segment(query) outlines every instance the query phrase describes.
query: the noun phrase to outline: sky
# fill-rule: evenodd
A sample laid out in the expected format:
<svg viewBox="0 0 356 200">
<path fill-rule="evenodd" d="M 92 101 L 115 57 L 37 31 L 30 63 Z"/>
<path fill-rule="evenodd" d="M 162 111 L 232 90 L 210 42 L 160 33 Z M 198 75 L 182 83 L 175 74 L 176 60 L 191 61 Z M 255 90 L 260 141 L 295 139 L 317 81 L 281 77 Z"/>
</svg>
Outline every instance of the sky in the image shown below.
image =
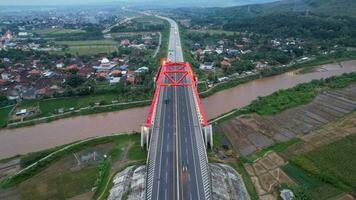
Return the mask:
<svg viewBox="0 0 356 200">
<path fill-rule="evenodd" d="M 221 3 L 225 1 L 230 1 L 228 2 L 234 1 L 238 3 L 236 4 L 257 3 L 255 2 L 272 1 L 270 0 L 0 0 L 0 5 L 3 6 L 9 5 L 14 6 L 20 6 L 27 5 L 25 6 L 31 5 L 29 6 L 46 5 L 67 5 L 84 4 L 88 4 L 106 2 L 123 2 L 132 3 L 143 2 L 147 3 L 151 1 L 158 2 L 174 4 L 176 1 L 176 3 L 180 3 L 185 2 L 183 3 L 189 4 L 189 2 L 192 2 L 196 3 L 197 1 L 204 2 L 216 2 L 216 1 Z"/>
<path fill-rule="evenodd" d="M 74 4 L 80 4 L 95 3 L 102 2 L 99 0 L 0 0 L 0 5 L 20 5 L 18 6 L 25 5 L 58 5 L 69 4 L 67 5 Z M 110 1 L 114 1 L 116 0 L 112 0 Z"/>
</svg>

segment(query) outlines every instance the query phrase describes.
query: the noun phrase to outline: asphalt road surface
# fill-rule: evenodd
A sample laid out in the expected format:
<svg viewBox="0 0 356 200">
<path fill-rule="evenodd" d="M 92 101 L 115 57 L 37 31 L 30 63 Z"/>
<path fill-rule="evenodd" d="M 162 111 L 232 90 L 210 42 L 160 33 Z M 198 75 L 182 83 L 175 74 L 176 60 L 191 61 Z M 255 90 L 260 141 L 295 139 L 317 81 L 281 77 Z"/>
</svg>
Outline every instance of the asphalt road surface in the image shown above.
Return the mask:
<svg viewBox="0 0 356 200">
<path fill-rule="evenodd" d="M 152 137 L 156 139 L 155 144 L 154 151 L 155 166 L 152 193 L 152 199 L 190 199 L 194 200 L 205 199 L 201 166 L 198 149 L 198 139 L 201 145 L 202 139 L 199 120 L 196 112 L 192 89 L 189 87 L 162 87 L 159 95 L 157 111 L 154 125 L 152 129 Z M 183 55 L 177 23 L 169 18 L 163 18 L 169 21 L 171 26 L 169 44 L 168 60 L 174 62 L 179 62 L 183 61 Z M 183 82 L 189 83 L 189 75 Z M 180 75 L 175 75 L 174 79 L 178 80 Z M 168 83 L 168 80 L 163 79 L 163 82 Z"/>
</svg>

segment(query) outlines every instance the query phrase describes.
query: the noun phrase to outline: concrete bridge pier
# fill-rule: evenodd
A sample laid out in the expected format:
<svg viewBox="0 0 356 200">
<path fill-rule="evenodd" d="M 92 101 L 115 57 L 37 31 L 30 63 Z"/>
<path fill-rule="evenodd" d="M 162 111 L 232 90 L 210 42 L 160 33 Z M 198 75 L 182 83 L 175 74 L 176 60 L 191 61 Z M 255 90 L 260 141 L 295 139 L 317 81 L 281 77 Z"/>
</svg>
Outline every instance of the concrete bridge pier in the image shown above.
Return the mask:
<svg viewBox="0 0 356 200">
<path fill-rule="evenodd" d="M 147 150 L 149 149 L 150 133 L 151 132 L 149 127 L 143 126 L 141 128 L 141 148 L 144 148 L 146 145 Z"/>
<path fill-rule="evenodd" d="M 210 147 L 212 150 L 213 146 L 213 132 L 212 125 L 209 124 L 209 125 L 203 127 L 203 132 L 204 140 L 206 148 Z"/>
</svg>

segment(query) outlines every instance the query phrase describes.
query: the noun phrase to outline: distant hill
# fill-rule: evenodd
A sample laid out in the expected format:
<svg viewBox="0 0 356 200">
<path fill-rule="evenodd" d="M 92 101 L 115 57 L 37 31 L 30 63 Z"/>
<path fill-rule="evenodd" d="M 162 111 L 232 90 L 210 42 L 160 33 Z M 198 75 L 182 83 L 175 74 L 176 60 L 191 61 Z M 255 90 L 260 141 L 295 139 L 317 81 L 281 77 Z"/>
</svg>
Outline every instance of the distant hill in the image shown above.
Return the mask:
<svg viewBox="0 0 356 200">
<path fill-rule="evenodd" d="M 193 25 L 207 26 L 209 28 L 240 32 L 253 32 L 273 37 L 286 38 L 291 37 L 308 38 L 308 41 L 329 42 L 330 46 L 340 44 L 347 46 L 356 46 L 356 0 L 286 0 L 277 2 L 257 5 L 249 5 L 224 8 L 216 8 L 196 9 L 192 8 L 178 9 L 173 12 L 177 16 L 181 16 L 190 18 Z"/>
<path fill-rule="evenodd" d="M 300 12 L 312 12 L 321 14 L 332 15 L 351 15 L 356 16 L 356 0 L 284 0 L 276 3 L 266 4 L 259 7 L 263 9 L 268 13 L 273 12 L 283 12 L 287 11 Z"/>
<path fill-rule="evenodd" d="M 284 13 L 288 12 L 303 13 L 308 14 L 313 13 L 321 15 L 336 16 L 351 16 L 356 17 L 356 0 L 284 0 L 275 2 L 262 4 L 256 4 L 240 6 L 236 6 L 227 8 L 181 8 L 174 10 L 181 15 L 185 15 L 193 17 L 198 17 L 198 19 L 200 15 L 201 20 L 206 20 L 213 19 L 217 18 L 221 20 L 228 19 L 236 19 L 240 18 L 261 16 L 271 14 Z"/>
</svg>

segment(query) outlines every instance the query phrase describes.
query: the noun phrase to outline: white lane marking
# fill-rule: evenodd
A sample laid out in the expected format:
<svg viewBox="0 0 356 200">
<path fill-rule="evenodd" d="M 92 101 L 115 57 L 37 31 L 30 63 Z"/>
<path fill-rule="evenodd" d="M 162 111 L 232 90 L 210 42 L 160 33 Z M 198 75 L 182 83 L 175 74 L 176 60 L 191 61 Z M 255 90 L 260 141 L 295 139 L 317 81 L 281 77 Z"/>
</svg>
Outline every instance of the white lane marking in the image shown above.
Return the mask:
<svg viewBox="0 0 356 200">
<path fill-rule="evenodd" d="M 190 145 L 192 154 L 193 162 L 194 173 L 195 173 L 196 188 L 198 191 L 198 199 L 202 198 L 200 196 L 201 192 L 200 194 L 200 188 L 198 184 L 197 170 L 196 168 L 197 164 L 196 166 L 196 160 L 193 149 L 193 145 Z M 194 130 L 192 130 L 191 122 L 189 121 L 188 120 L 188 124 L 190 132 L 190 133 L 194 133 Z M 193 138 L 192 135 L 194 134 L 190 134 L 189 133 L 192 144 L 194 144 Z M 186 100 L 190 100 L 188 99 L 187 98 L 186 91 L 184 91 L 184 98 L 185 96 Z M 187 103 L 186 105 L 186 109 L 189 110 L 189 107 Z M 193 119 L 193 116 L 192 117 Z M 193 125 L 194 127 L 194 124 Z"/>
<path fill-rule="evenodd" d="M 158 188 L 157 199 L 159 199 L 160 183 L 161 168 L 160 166 L 162 166 L 162 161 L 163 147 L 164 135 L 163 133 L 163 138 L 161 138 L 161 145 L 160 160 L 159 167 L 158 176 Z M 163 124 L 165 123 L 165 119 L 166 113 L 165 111 L 163 114 Z M 166 90 L 163 90 L 164 93 L 163 98 L 164 96 L 164 99 L 167 94 Z"/>
<path fill-rule="evenodd" d="M 165 181 L 168 185 L 168 172 L 166 172 L 165 176 L 166 174 Z"/>
</svg>

